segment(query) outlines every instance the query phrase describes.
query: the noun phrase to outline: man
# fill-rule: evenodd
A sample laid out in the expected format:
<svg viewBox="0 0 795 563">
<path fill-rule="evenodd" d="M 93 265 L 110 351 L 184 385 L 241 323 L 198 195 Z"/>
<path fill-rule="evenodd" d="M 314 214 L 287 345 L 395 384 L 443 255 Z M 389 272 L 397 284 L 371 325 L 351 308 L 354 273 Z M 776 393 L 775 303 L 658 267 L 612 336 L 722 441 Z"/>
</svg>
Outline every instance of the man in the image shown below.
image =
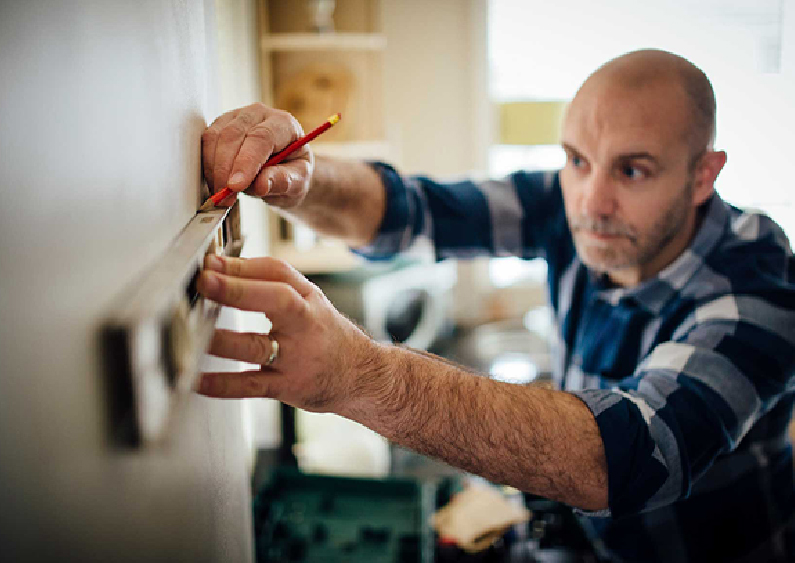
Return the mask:
<svg viewBox="0 0 795 563">
<path fill-rule="evenodd" d="M 608 546 L 625 561 L 791 561 L 795 506 L 792 455 L 786 432 L 792 409 L 795 365 L 795 268 L 788 242 L 779 227 L 764 215 L 742 212 L 721 201 L 713 187 L 727 154 L 714 150 L 715 99 L 707 77 L 689 62 L 668 52 L 634 51 L 607 63 L 586 80 L 568 109 L 562 136 L 568 162 L 560 173 L 517 173 L 500 182 L 444 184 L 420 177 L 403 177 L 386 165 L 314 159 L 308 147 L 281 166 L 260 169 L 264 160 L 302 134 L 294 118 L 258 104 L 222 115 L 203 135 L 205 174 L 215 190 L 226 185 L 260 197 L 321 232 L 343 238 L 367 256 L 388 256 L 404 249 L 420 236 L 432 240 L 438 257 L 509 252 L 522 257 L 544 257 L 549 265 L 550 296 L 557 322 L 558 391 L 507 384 L 480 377 L 426 354 L 376 343 L 336 311 L 317 288 L 288 266 L 274 259 L 234 260 L 208 259 L 199 287 L 206 296 L 226 305 L 266 313 L 274 324 L 271 336 L 217 332 L 210 349 L 213 354 L 263 365 L 261 370 L 239 374 L 204 374 L 199 392 L 216 397 L 271 397 L 310 410 L 335 412 L 366 425 L 395 442 L 498 482 L 572 505 L 591 518 Z"/>
</svg>

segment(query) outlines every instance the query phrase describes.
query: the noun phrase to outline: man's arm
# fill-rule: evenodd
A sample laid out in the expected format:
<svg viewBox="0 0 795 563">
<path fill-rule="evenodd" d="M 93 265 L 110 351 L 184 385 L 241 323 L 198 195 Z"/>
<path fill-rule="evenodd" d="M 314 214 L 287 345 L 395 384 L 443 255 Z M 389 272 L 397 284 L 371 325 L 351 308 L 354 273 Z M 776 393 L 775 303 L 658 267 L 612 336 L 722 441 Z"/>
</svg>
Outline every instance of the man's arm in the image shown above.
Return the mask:
<svg viewBox="0 0 795 563">
<path fill-rule="evenodd" d="M 258 197 L 289 217 L 302 221 L 318 232 L 343 239 L 367 257 L 378 259 L 389 257 L 406 250 L 419 240 L 429 243 L 437 258 L 514 255 L 528 258 L 543 256 L 549 241 L 559 229 L 563 214 L 557 174 L 519 172 L 497 181 L 438 181 L 422 176 L 401 177 L 395 170 L 386 165 L 314 157 L 310 147 L 305 145 L 276 166 L 262 167 L 269 158 L 303 135 L 302 129 L 293 116 L 259 103 L 222 114 L 202 135 L 203 174 L 215 193 L 224 187 Z"/>
<path fill-rule="evenodd" d="M 501 483 L 590 510 L 607 508 L 607 472 L 601 437 L 592 413 L 580 399 L 563 392 L 499 382 L 469 372 L 441 359 L 426 354 L 374 342 L 334 308 L 318 288 L 285 263 L 271 258 L 235 259 L 210 256 L 198 284 L 199 291 L 213 301 L 236 308 L 266 313 L 274 325 L 270 335 L 243 334 L 217 329 L 208 353 L 257 365 L 265 364 L 271 352 L 270 337 L 279 341 L 278 358 L 267 367 L 251 372 L 204 374 L 199 391 L 207 396 L 231 398 L 268 397 L 311 411 L 334 412 L 360 422 L 396 442 Z"/>
<path fill-rule="evenodd" d="M 338 160 L 326 157 L 316 157 L 314 169 L 306 196 L 298 205 L 282 209 L 280 213 L 301 221 L 319 233 L 339 238 L 353 246 L 364 246 L 372 241 L 384 216 L 385 208 L 385 190 L 380 175 L 370 166 L 362 162 Z M 264 200 L 271 203 L 265 195 Z"/>
<path fill-rule="evenodd" d="M 309 146 L 304 146 L 277 165 L 263 168 L 264 163 L 274 154 L 279 152 L 303 135 L 303 130 L 295 118 L 286 112 L 257 103 L 222 114 L 202 135 L 202 158 L 204 175 L 213 193 L 227 186 L 237 192 L 244 191 L 250 195 L 262 198 L 265 202 L 302 221 L 319 232 L 341 238 L 354 245 L 363 246 L 372 240 L 384 214 L 385 200 L 384 187 L 377 172 L 365 163 L 340 161 L 328 158 L 315 158 Z"/>
<path fill-rule="evenodd" d="M 600 433 L 592 414 L 582 401 L 570 394 L 534 386 L 524 386 L 500 382 L 470 373 L 441 359 L 415 351 L 389 346 L 380 346 L 379 352 L 372 360 L 363 384 L 336 410 L 341 414 L 365 425 L 394 442 L 484 477 L 494 482 L 508 484 L 522 490 L 588 510 L 602 510 L 608 507 L 606 460 Z"/>
</svg>

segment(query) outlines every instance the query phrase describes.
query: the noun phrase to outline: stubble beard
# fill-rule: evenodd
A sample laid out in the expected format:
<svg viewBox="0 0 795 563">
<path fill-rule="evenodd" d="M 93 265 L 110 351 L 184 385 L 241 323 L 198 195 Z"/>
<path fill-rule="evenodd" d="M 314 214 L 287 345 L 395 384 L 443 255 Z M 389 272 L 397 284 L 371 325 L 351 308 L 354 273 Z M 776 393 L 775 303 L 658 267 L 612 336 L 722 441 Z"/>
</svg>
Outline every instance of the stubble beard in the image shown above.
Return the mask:
<svg viewBox="0 0 795 563">
<path fill-rule="evenodd" d="M 651 262 L 659 255 L 684 227 L 687 221 L 693 186 L 692 181 L 687 182 L 683 195 L 675 200 L 662 216 L 658 218 L 650 229 L 644 233 L 640 233 L 628 225 L 611 219 L 601 219 L 581 218 L 573 222 L 572 227 L 577 253 L 584 264 L 593 270 L 603 272 L 633 268 L 642 268 Z M 583 230 L 606 234 L 618 234 L 616 240 L 597 241 L 587 236 Z"/>
</svg>

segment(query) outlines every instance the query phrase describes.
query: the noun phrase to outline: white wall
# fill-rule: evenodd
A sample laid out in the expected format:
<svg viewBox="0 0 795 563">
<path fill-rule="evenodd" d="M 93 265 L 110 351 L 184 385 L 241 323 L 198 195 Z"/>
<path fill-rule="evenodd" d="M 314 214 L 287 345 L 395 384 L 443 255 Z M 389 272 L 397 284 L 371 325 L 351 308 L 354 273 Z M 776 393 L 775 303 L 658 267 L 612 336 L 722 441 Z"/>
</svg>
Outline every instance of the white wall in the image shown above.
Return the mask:
<svg viewBox="0 0 795 563">
<path fill-rule="evenodd" d="M 107 439 L 105 381 L 99 360 L 98 329 L 104 313 L 119 293 L 155 260 L 194 213 L 200 201 L 200 133 L 217 112 L 216 22 L 213 1 L 85 2 L 5 2 L 0 5 L 0 176 L 4 203 L 0 219 L 0 502 L 0 549 L 3 560 L 138 561 L 245 561 L 251 559 L 250 494 L 239 403 L 186 396 L 166 447 L 153 451 L 123 451 L 112 448 Z"/>
</svg>

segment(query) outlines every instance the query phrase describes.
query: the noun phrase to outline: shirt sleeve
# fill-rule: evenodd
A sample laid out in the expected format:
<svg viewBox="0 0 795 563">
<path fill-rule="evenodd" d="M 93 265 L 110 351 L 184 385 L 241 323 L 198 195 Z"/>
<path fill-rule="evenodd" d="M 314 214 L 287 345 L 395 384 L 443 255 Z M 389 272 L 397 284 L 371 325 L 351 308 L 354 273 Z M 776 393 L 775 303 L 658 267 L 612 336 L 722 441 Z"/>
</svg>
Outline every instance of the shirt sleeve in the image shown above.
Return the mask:
<svg viewBox="0 0 795 563">
<path fill-rule="evenodd" d="M 544 248 L 552 230 L 544 227 L 556 218 L 564 218 L 564 214 L 557 172 L 518 172 L 500 180 L 475 181 L 471 180 L 442 182 L 423 176 L 401 176 L 389 165 L 376 162 L 371 164 L 381 177 L 386 193 L 386 205 L 385 214 L 375 239 L 367 246 L 353 250 L 371 260 L 387 259 L 410 248 L 421 240 L 432 247 L 437 260 L 453 257 L 468 258 L 479 256 L 517 256 L 527 258 L 544 257 Z"/>
<path fill-rule="evenodd" d="M 795 315 L 791 307 L 750 296 L 727 295 L 697 307 L 671 340 L 655 347 L 632 376 L 613 389 L 593 389 L 574 392 L 591 410 L 599 427 L 605 450 L 608 469 L 608 511 L 585 514 L 616 517 L 648 511 L 688 497 L 695 482 L 719 456 L 735 449 L 754 424 L 778 402 L 784 394 L 792 392 L 795 369 Z"/>
</svg>

